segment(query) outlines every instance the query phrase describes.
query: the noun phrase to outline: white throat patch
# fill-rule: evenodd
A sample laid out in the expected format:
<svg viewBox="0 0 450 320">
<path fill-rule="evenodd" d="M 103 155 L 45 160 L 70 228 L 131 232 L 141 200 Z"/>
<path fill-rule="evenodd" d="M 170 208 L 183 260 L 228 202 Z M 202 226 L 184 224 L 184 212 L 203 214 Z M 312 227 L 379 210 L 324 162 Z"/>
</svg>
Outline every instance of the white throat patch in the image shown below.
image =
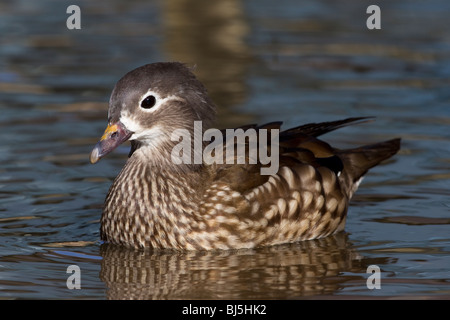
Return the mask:
<svg viewBox="0 0 450 320">
<path fill-rule="evenodd" d="M 162 130 L 161 126 L 157 125 L 147 129 L 143 127 L 130 116 L 129 112 L 121 111 L 120 121 L 128 130 L 133 132 L 133 133 L 129 140 L 138 140 L 148 145 L 155 146 L 159 145 L 163 138 L 166 134 Z"/>
</svg>

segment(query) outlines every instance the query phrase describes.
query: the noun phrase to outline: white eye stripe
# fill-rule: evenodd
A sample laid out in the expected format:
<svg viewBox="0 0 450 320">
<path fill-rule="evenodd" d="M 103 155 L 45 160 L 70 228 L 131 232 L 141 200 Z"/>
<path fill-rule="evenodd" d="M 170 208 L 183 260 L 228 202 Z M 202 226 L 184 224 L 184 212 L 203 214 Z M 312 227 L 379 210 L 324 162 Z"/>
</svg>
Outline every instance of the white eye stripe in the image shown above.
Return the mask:
<svg viewBox="0 0 450 320">
<path fill-rule="evenodd" d="M 138 103 L 141 110 L 142 110 L 149 113 L 156 111 L 158 109 L 159 109 L 163 102 L 159 95 L 159 94 L 151 90 L 148 90 L 145 94 L 141 96 Z M 141 107 L 143 100 L 149 96 L 151 95 L 155 97 L 155 104 L 153 107 L 149 108 L 143 108 Z"/>
<path fill-rule="evenodd" d="M 152 90 L 148 90 L 139 100 L 139 106 L 141 110 L 148 113 L 152 113 L 159 109 L 164 104 L 168 101 L 174 100 L 183 101 L 180 97 L 171 95 L 164 98 L 161 98 L 159 94 L 156 92 Z M 141 105 L 144 99 L 151 95 L 154 96 L 156 101 L 155 102 L 154 106 L 150 108 L 142 108 Z"/>
</svg>

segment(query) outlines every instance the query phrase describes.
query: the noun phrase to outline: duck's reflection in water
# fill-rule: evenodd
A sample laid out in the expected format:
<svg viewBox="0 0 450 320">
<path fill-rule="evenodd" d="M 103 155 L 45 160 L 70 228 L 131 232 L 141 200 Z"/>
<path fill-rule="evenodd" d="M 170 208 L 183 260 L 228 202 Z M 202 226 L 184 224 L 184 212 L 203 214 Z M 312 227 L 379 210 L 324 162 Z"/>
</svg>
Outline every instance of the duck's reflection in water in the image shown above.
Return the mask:
<svg viewBox="0 0 450 320">
<path fill-rule="evenodd" d="M 142 251 L 106 244 L 100 248 L 103 259 L 100 277 L 108 287 L 108 298 L 113 299 L 284 299 L 320 295 L 332 295 L 342 287 L 341 283 L 348 281 L 355 281 L 355 277 L 346 276 L 341 273 L 364 273 L 368 265 L 373 262 L 363 258 L 353 249 L 344 232 L 327 238 L 285 245 L 246 250 L 200 252 Z M 365 279 L 361 277 L 359 286 L 365 286 Z"/>
</svg>

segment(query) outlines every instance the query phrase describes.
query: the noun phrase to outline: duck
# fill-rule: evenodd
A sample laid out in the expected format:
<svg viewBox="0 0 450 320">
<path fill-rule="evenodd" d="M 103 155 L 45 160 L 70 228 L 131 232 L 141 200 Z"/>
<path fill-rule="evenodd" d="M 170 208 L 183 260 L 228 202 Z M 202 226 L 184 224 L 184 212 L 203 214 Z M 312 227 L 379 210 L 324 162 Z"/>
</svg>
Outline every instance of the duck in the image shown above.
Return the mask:
<svg viewBox="0 0 450 320">
<path fill-rule="evenodd" d="M 197 78 L 191 68 L 180 62 L 157 62 L 144 65 L 125 74 L 113 88 L 109 102 L 107 127 L 90 154 L 90 162 L 94 164 L 127 140 L 131 143 L 128 159 L 110 187 L 105 200 L 100 221 L 100 239 L 106 243 L 134 248 L 188 250 L 225 250 L 263 247 L 322 238 L 341 232 L 345 227 L 349 202 L 368 170 L 396 154 L 400 148 L 400 137 L 343 150 L 336 148 L 318 137 L 335 130 L 350 125 L 373 121 L 370 117 L 353 117 L 340 120 L 306 124 L 281 131 L 282 122 L 277 121 L 261 125 L 249 125 L 233 128 L 242 132 L 264 133 L 241 140 L 226 138 L 227 129 L 211 131 L 216 117 L 216 108 L 205 87 Z M 251 146 L 275 156 L 272 160 L 278 164 L 268 163 L 267 158 L 250 156 Z M 201 142 L 189 141 L 183 136 L 174 136 L 174 132 L 202 136 Z M 244 148 L 228 157 L 225 150 L 237 150 L 241 144 Z M 201 157 L 208 148 L 210 157 Z M 214 132 L 209 141 L 204 137 Z M 188 161 L 196 156 L 198 161 Z M 249 142 L 256 139 L 255 145 Z"/>
</svg>

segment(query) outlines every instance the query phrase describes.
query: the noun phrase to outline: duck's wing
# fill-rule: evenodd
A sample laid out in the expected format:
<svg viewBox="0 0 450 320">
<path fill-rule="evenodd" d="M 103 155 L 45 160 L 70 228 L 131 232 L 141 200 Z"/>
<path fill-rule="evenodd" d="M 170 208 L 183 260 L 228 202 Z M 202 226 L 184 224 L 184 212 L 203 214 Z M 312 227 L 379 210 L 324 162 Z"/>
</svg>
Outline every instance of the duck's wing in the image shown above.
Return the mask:
<svg viewBox="0 0 450 320">
<path fill-rule="evenodd" d="M 212 180 L 204 194 L 200 208 L 214 228 L 223 228 L 223 237 L 233 241 L 237 239 L 246 246 L 282 243 L 316 238 L 328 235 L 343 229 L 349 199 L 357 187 L 359 178 L 370 168 L 397 152 L 399 145 L 398 139 L 349 150 L 340 150 L 317 138 L 317 136 L 360 120 L 363 118 L 354 118 L 339 121 L 305 125 L 279 133 L 278 169 L 271 175 L 262 175 L 260 170 L 271 165 L 260 162 L 240 164 L 227 163 L 210 165 Z M 270 128 L 279 130 L 281 123 L 271 123 L 259 127 L 253 126 L 248 128 L 259 129 Z M 267 151 L 273 152 L 269 146 Z"/>
<path fill-rule="evenodd" d="M 303 125 L 280 132 L 282 122 L 273 122 L 258 126 L 253 124 L 235 128 L 244 131 L 251 129 L 256 132 L 258 158 L 255 163 L 255 154 L 251 155 L 251 147 L 246 139 L 244 144 L 245 150 L 245 163 L 239 164 L 237 157 L 238 146 L 243 144 L 233 139 L 234 155 L 231 159 L 226 157 L 226 147 L 227 143 L 226 130 L 223 130 L 223 147 L 220 151 L 224 160 L 222 164 L 213 164 L 213 180 L 227 183 L 231 189 L 245 194 L 267 182 L 270 175 L 261 175 L 261 169 L 268 167 L 273 164 L 261 164 L 260 154 L 270 155 L 273 150 L 270 145 L 272 129 L 278 130 L 278 157 L 271 160 L 278 161 L 278 169 L 286 167 L 295 172 L 305 166 L 309 166 L 318 171 L 320 167 L 322 172 L 330 171 L 336 179 L 341 182 L 344 193 L 350 196 L 354 193 L 354 185 L 368 170 L 397 152 L 400 146 L 400 138 L 352 149 L 342 150 L 332 147 L 326 142 L 317 138 L 319 136 L 337 129 L 353 124 L 358 124 L 372 121 L 373 117 L 354 117 L 341 120 L 318 123 L 311 123 Z M 267 130 L 268 135 L 265 141 L 261 141 L 259 133 L 262 129 Z M 279 176 L 280 172 L 274 172 L 273 176 Z M 295 189 L 296 185 L 290 185 L 289 189 Z M 321 176 L 316 178 L 323 183 Z M 295 175 L 301 175 L 300 171 Z"/>
</svg>

